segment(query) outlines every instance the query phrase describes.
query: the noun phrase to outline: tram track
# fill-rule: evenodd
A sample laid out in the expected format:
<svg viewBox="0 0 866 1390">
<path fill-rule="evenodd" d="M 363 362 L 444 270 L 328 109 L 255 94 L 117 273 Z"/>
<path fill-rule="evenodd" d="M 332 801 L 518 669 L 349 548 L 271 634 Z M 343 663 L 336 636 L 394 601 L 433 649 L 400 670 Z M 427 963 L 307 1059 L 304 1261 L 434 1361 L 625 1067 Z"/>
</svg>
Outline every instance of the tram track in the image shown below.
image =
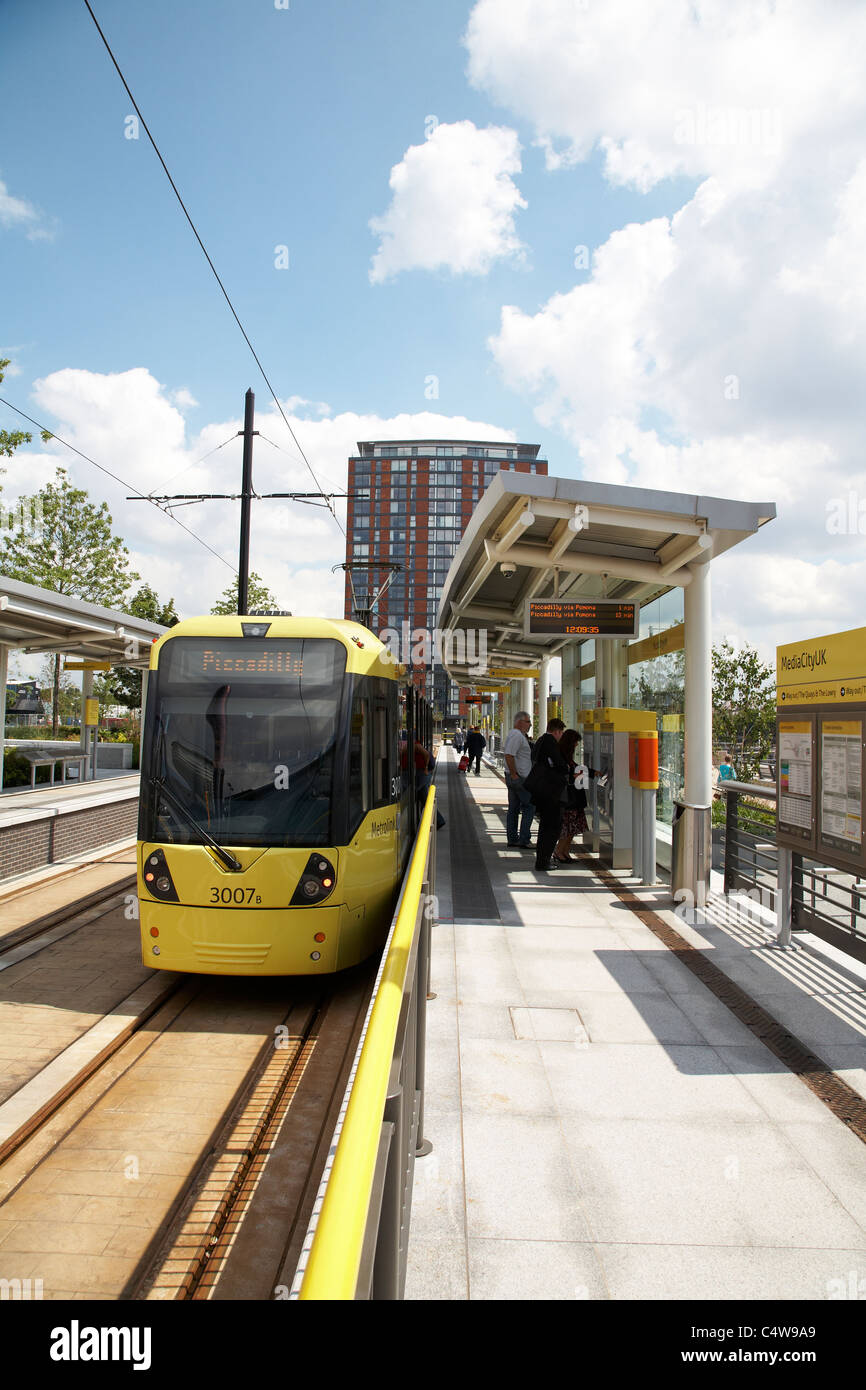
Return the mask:
<svg viewBox="0 0 866 1390">
<path fill-rule="evenodd" d="M 136 888 L 136 875 L 131 874 L 32 920 L 4 935 L 0 940 L 0 970 L 4 970 L 38 950 L 53 944 L 116 907 L 126 903 Z M 21 949 L 33 945 L 32 951 Z"/>
<path fill-rule="evenodd" d="M 143 1280 L 133 1282 L 126 1296 L 153 1299 L 270 1299 L 287 1295 L 318 1187 L 375 976 L 375 966 L 366 963 L 334 981 L 315 1000 L 297 1001 L 287 1019 L 284 1047 L 269 1047 L 251 1076 L 245 1093 L 212 1150 L 175 1221 L 168 1224 L 163 1245 Z"/>
<path fill-rule="evenodd" d="M 157 980 L 163 991 L 90 1066 L 89 1072 L 50 1094 L 26 1133 L 19 1129 L 0 1162 L 0 1277 L 20 1277 L 20 1261 L 44 1241 L 36 1272 L 54 1296 L 97 1294 L 117 1298 L 208 1298 L 219 1278 L 244 1281 L 245 1250 L 255 1249 L 254 1267 L 261 1273 L 263 1247 L 267 1249 L 268 1279 L 275 1280 L 293 1238 L 299 1248 L 326 1155 L 335 1116 L 375 973 L 365 965 L 340 980 L 227 977 Z M 266 1214 L 264 1240 L 245 1233 L 272 1201 L 279 1194 L 278 1230 Z M 178 1248 L 184 1252 L 184 1277 L 178 1279 Z M 234 1293 L 232 1297 L 274 1297 L 270 1290 L 258 1294 Z"/>
</svg>

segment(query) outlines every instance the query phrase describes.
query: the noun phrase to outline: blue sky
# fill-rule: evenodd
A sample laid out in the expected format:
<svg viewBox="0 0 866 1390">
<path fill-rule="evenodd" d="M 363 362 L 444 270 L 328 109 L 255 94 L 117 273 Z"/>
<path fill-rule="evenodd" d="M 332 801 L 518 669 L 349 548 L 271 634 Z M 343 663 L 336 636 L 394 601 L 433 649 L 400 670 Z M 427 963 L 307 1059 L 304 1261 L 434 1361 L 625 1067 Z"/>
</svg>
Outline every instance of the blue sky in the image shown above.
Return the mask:
<svg viewBox="0 0 866 1390">
<path fill-rule="evenodd" d="M 866 498 L 860 392 L 866 304 L 855 282 L 866 215 L 862 89 L 853 55 L 862 50 L 863 13 L 839 0 L 822 7 L 738 3 L 697 9 L 681 0 L 580 0 L 294 1 L 284 10 L 267 0 L 152 0 L 147 6 L 94 0 L 94 9 L 237 309 L 315 469 L 339 486 L 356 437 L 483 431 L 540 443 L 554 473 L 778 502 L 779 520 L 736 561 L 717 565 L 716 632 L 761 645 L 861 623 L 862 535 L 827 531 L 832 502 L 852 490 Z M 258 486 L 305 486 L 285 430 L 145 137 L 125 139 L 131 106 L 83 3 L 5 1 L 0 76 L 4 94 L 0 173 L 0 355 L 14 359 L 2 393 L 146 492 L 179 473 L 178 490 L 233 485 L 240 467 L 234 444 L 201 470 L 193 461 L 239 428 L 244 389 L 254 386 L 262 431 L 289 453 L 257 446 Z M 7 500 L 51 476 L 59 461 L 96 497 L 106 496 L 140 571 L 187 614 L 209 606 L 230 575 L 169 522 L 54 445 L 19 454 L 3 480 Z M 337 611 L 341 587 L 329 569 L 343 557 L 341 533 L 327 517 L 257 515 L 252 562 L 288 606 Z M 238 525 L 233 507 L 212 503 L 182 516 L 231 559 Z M 289 269 L 274 267 L 277 247 L 288 247 Z M 576 267 L 575 248 L 584 245 L 593 261 Z M 15 428 L 14 416 L 0 406 L 0 427 Z"/>
</svg>

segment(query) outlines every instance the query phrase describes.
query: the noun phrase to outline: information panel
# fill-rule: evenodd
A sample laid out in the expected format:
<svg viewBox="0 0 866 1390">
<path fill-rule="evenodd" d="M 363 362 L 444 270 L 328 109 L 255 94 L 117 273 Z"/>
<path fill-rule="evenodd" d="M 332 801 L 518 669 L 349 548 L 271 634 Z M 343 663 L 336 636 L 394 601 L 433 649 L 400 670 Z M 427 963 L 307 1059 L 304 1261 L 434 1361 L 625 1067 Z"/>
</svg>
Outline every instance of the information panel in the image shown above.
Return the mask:
<svg viewBox="0 0 866 1390">
<path fill-rule="evenodd" d="M 819 848 L 841 851 L 859 859 L 862 846 L 862 765 L 863 721 L 859 719 L 837 719 L 821 718 L 820 723 L 821 753 L 821 786 Z"/>
<path fill-rule="evenodd" d="M 628 638 L 638 636 L 639 604 L 606 600 L 568 601 L 530 599 L 526 601 L 525 616 L 525 635 L 554 635 L 599 638 Z"/>
<path fill-rule="evenodd" d="M 796 720 L 779 720 L 777 729 L 778 787 L 778 822 L 780 831 L 800 842 L 811 842 L 815 823 L 815 788 L 814 774 L 815 754 L 814 721 L 807 718 Z"/>
<path fill-rule="evenodd" d="M 789 643 L 777 648 L 777 837 L 779 845 L 846 872 L 866 877 L 866 844 L 863 833 L 862 789 L 866 778 L 866 627 Z"/>
</svg>

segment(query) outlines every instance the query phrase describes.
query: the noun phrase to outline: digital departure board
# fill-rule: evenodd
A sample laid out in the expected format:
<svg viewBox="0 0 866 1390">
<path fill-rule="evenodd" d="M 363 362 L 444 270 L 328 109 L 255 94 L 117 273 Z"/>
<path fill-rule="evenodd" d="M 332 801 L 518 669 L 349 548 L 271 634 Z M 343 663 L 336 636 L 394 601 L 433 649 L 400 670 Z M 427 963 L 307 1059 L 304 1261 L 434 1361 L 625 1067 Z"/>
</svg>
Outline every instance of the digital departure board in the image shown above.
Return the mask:
<svg viewBox="0 0 866 1390">
<path fill-rule="evenodd" d="M 545 634 L 593 638 L 629 638 L 638 636 L 639 604 L 606 600 L 566 601 L 530 599 L 526 602 L 524 635 L 541 635 Z"/>
</svg>

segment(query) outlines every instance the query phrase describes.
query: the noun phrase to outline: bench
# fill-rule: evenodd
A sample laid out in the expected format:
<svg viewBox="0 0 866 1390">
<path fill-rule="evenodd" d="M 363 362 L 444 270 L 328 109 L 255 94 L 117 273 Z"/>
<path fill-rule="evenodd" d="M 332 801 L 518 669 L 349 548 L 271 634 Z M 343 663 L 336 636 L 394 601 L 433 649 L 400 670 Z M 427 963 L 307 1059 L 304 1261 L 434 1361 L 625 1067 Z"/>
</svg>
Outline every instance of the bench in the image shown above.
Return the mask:
<svg viewBox="0 0 866 1390">
<path fill-rule="evenodd" d="M 54 769 L 56 763 L 60 762 L 62 766 L 62 781 L 66 780 L 68 763 L 78 763 L 78 779 L 81 780 L 83 775 L 81 765 L 87 760 L 84 753 L 69 754 L 30 752 L 22 751 L 22 755 L 31 765 L 31 787 L 35 789 L 35 774 L 38 766 L 51 765 L 50 785 L 53 785 L 55 780 Z"/>
</svg>

